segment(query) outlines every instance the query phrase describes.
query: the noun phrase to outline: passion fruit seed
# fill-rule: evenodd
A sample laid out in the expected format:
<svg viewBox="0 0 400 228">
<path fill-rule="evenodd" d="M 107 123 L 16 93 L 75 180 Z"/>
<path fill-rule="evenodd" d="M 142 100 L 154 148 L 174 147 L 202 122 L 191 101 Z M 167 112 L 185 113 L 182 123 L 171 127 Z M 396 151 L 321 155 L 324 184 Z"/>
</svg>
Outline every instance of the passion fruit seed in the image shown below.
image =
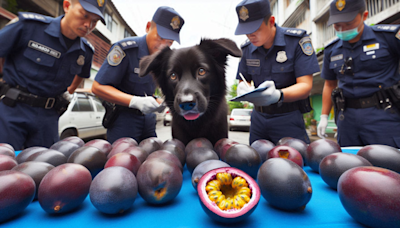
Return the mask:
<svg viewBox="0 0 400 228">
<path fill-rule="evenodd" d="M 206 187 L 206 191 L 210 200 L 216 203 L 216 204 L 221 210 L 240 209 L 247 203 L 250 201 L 251 191 L 246 180 L 239 176 L 235 177 L 232 181 L 232 175 L 228 173 L 216 173 L 216 179 L 212 180 L 208 182 Z"/>
</svg>

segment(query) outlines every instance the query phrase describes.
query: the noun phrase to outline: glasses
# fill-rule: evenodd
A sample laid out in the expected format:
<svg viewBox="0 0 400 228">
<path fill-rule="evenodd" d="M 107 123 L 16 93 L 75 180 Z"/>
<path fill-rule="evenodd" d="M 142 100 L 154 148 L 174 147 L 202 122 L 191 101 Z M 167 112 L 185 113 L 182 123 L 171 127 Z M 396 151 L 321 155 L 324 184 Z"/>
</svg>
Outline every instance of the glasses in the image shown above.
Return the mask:
<svg viewBox="0 0 400 228">
<path fill-rule="evenodd" d="M 352 57 L 347 57 L 349 58 L 345 59 L 344 63 L 341 68 L 340 73 L 343 74 L 348 73 L 353 74 L 353 68 L 352 70 L 353 61 Z"/>
</svg>

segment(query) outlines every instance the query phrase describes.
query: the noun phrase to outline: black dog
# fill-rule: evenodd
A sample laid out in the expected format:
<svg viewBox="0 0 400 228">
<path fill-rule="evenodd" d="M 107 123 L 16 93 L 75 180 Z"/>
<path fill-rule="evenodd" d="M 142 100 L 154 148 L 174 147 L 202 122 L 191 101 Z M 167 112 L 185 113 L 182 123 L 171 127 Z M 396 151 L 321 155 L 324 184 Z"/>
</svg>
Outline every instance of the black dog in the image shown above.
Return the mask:
<svg viewBox="0 0 400 228">
<path fill-rule="evenodd" d="M 165 102 L 170 109 L 173 116 L 172 125 L 172 137 L 180 140 L 186 145 L 190 140 L 203 137 L 209 139 L 213 145 L 220 139 L 228 137 L 227 118 L 226 88 L 225 75 L 225 67 L 228 54 L 237 57 L 241 57 L 241 51 L 234 42 L 228 39 L 221 39 L 215 40 L 203 39 L 200 44 L 192 47 L 172 50 L 168 47 L 152 55 L 144 57 L 140 62 L 140 76 L 144 76 L 152 72 L 154 77 L 165 96 Z"/>
</svg>

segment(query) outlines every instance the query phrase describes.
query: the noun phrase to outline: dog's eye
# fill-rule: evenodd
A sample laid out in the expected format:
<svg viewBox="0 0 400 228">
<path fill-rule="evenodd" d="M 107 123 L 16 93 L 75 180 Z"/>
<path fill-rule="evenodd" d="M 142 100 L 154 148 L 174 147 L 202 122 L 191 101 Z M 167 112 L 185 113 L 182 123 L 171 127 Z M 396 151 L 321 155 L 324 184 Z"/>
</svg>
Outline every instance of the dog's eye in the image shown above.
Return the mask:
<svg viewBox="0 0 400 228">
<path fill-rule="evenodd" d="M 176 80 L 177 78 L 177 74 L 175 73 L 171 73 L 170 77 L 172 80 Z"/>
<path fill-rule="evenodd" d="M 206 70 L 203 68 L 199 68 L 198 71 L 198 75 L 203 76 L 206 74 Z"/>
</svg>

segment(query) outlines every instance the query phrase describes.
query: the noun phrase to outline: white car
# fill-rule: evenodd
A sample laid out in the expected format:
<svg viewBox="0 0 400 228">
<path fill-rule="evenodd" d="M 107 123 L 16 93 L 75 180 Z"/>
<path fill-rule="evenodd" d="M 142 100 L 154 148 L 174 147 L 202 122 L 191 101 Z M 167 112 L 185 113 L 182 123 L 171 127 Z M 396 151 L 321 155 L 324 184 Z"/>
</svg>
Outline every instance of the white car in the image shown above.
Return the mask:
<svg viewBox="0 0 400 228">
<path fill-rule="evenodd" d="M 72 96 L 72 100 L 67 109 L 59 119 L 59 134 L 61 139 L 71 136 L 77 136 L 81 138 L 89 138 L 106 135 L 106 129 L 102 125 L 103 117 L 105 113 L 105 109 L 100 100 L 92 94 L 87 92 L 75 92 Z"/>
<path fill-rule="evenodd" d="M 251 117 L 252 109 L 232 109 L 231 116 L 230 114 L 229 121 L 229 130 L 231 131 L 235 128 L 237 128 L 249 130 L 251 122 Z"/>
</svg>

